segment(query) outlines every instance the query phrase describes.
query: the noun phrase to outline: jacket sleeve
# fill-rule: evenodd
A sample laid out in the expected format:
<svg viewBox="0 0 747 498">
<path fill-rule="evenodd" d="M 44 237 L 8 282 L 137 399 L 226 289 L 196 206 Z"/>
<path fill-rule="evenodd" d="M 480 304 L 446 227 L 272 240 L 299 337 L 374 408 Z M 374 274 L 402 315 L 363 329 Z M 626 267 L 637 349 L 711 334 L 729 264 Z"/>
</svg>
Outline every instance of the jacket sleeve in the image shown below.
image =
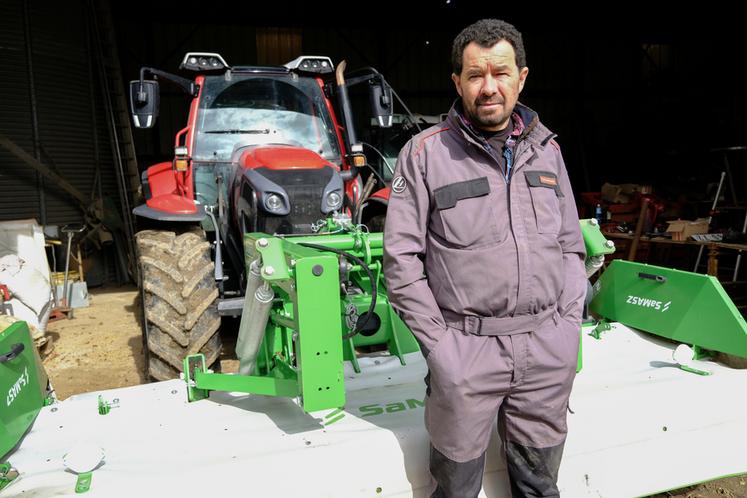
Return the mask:
<svg viewBox="0 0 747 498">
<path fill-rule="evenodd" d="M 389 300 L 394 310 L 410 329 L 420 344 L 424 355 L 428 354 L 439 338 L 446 330 L 446 325 L 424 273 L 424 258 L 426 250 L 426 236 L 430 206 L 429 194 L 424 178 L 423 172 L 419 166 L 417 155 L 413 156 L 413 141 L 411 140 L 400 152 L 395 169 L 387 212 L 384 233 L 384 251 L 383 262 Z M 400 190 L 400 185 L 404 185 L 404 190 Z"/>
<path fill-rule="evenodd" d="M 566 168 L 558 145 L 554 142 L 550 145 L 554 148 L 559 164 L 559 171 L 560 187 L 565 197 L 560 198 L 561 218 L 561 226 L 558 236 L 558 241 L 563 251 L 564 273 L 563 289 L 558 300 L 558 311 L 561 316 L 570 321 L 580 323 L 582 319 L 583 308 L 587 289 L 587 281 L 585 267 L 586 250 L 580 228 L 579 218 L 573 193 Z"/>
</svg>

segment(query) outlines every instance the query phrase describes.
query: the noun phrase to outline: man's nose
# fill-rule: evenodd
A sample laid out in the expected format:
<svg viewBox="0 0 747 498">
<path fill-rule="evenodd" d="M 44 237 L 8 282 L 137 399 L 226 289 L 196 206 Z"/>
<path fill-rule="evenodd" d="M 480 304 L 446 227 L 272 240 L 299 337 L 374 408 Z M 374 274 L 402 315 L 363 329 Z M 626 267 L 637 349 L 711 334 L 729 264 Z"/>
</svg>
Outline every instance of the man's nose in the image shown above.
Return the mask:
<svg viewBox="0 0 747 498">
<path fill-rule="evenodd" d="M 483 85 L 482 92 L 484 95 L 491 96 L 497 93 L 497 80 L 491 75 L 487 75 L 483 81 Z"/>
</svg>

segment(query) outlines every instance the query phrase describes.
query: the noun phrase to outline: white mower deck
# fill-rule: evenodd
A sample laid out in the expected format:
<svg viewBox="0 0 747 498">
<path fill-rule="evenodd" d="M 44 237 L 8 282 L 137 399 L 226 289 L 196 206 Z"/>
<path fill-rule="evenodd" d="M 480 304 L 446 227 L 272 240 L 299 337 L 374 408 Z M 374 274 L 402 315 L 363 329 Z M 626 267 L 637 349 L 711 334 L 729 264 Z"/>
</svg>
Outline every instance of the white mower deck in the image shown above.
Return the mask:
<svg viewBox="0 0 747 498">
<path fill-rule="evenodd" d="M 428 440 L 423 421 L 425 363 L 419 353 L 408 354 L 406 368 L 394 357 L 363 357 L 359 376 L 346 364 L 347 404 L 343 412 L 331 410 L 307 415 L 291 399 L 213 392 L 210 399 L 188 404 L 183 381 L 177 380 L 78 395 L 43 409 L 30 432 L 8 460 L 21 474 L 0 496 L 41 497 L 75 495 L 76 475 L 64 468 L 63 456 L 79 442 L 88 441 L 102 448 L 106 458 L 94 472 L 89 497 L 177 496 L 320 497 L 424 497 L 428 484 Z M 747 471 L 747 396 L 747 370 L 732 369 L 713 362 L 705 362 L 713 374 L 707 377 L 684 371 L 672 360 L 673 344 L 615 323 L 600 341 L 584 335 L 584 365 L 575 382 L 568 416 L 569 434 L 560 471 L 559 486 L 562 497 L 626 497 L 640 496 Z M 500 454 L 500 441 L 494 430 L 481 497 L 509 497 L 505 467 Z M 101 394 L 108 401 L 120 400 L 108 415 L 98 415 L 97 397 Z"/>
</svg>

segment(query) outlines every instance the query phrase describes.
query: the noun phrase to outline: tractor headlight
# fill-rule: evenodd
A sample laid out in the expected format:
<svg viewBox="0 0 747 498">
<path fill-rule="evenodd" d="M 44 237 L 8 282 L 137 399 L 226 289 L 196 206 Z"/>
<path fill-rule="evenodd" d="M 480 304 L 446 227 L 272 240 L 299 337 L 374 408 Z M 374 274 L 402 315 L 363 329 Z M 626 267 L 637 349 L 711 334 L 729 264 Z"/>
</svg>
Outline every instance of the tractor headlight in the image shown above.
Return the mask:
<svg viewBox="0 0 747 498">
<path fill-rule="evenodd" d="M 338 192 L 334 191 L 327 194 L 327 202 L 328 206 L 332 209 L 339 209 L 342 204 L 342 197 Z"/>
<path fill-rule="evenodd" d="M 268 210 L 273 212 L 280 211 L 283 207 L 283 202 L 280 196 L 273 194 L 269 194 L 265 200 L 265 204 Z"/>
</svg>

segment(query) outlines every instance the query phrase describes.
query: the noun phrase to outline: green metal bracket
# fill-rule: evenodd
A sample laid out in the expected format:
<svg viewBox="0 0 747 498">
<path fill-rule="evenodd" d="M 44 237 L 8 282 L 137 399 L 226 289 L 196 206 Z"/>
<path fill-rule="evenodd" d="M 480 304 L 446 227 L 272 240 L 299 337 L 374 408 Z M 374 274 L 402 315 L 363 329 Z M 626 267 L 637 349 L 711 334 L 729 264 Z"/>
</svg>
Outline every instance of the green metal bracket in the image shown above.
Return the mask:
<svg viewBox="0 0 747 498">
<path fill-rule="evenodd" d="M 337 255 L 328 252 L 316 251 L 316 255 L 298 260 L 296 266 L 296 275 L 297 299 L 294 303 L 294 315 L 298 324 L 298 335 L 295 354 L 302 400 L 305 411 L 313 411 L 341 406 L 345 406 L 344 376 L 342 346 L 342 318 L 340 312 L 340 294 L 339 261 Z"/>
<path fill-rule="evenodd" d="M 614 242 L 605 238 L 601 231 L 596 219 L 592 218 L 579 220 L 582 233 L 586 249 L 587 257 L 591 257 L 608 254 L 615 253 L 615 247 Z"/>
<path fill-rule="evenodd" d="M 81 494 L 86 492 L 90 490 L 92 479 L 92 472 L 83 472 L 83 473 L 78 474 L 75 490 L 76 494 Z"/>
<path fill-rule="evenodd" d="M 286 258 L 283 249 L 283 243 L 282 239 L 271 237 L 262 237 L 255 241 L 255 248 L 262 258 L 262 276 L 265 281 L 272 282 L 291 279 L 291 273 L 286 262 Z"/>
<path fill-rule="evenodd" d="M 241 392 L 272 396 L 287 397 L 294 397 L 298 396 L 298 382 L 294 379 L 281 379 L 272 377 L 260 376 L 247 376 L 235 374 L 227 374 L 209 373 L 197 370 L 195 373 L 195 381 L 202 391 L 207 392 L 214 390 L 232 392 Z"/>
<path fill-rule="evenodd" d="M 355 372 L 359 374 L 362 371 L 356 355 L 354 341 L 352 337 L 351 338 L 345 339 L 343 345 L 343 354 L 346 361 L 350 361 L 352 365 Z"/>
<path fill-rule="evenodd" d="M 384 345 L 404 366 L 406 353 L 419 351 L 419 346 L 409 330 L 392 309 L 387 298 L 382 264 L 383 252 L 383 234 L 366 232 L 354 225 L 327 221 L 327 229 L 334 233 L 305 236 L 273 236 L 262 233 L 248 233 L 244 239 L 246 268 L 256 260 L 261 262 L 261 278 L 272 287 L 274 295 L 263 337 L 250 375 L 217 374 L 206 371 L 204 356 L 196 355 L 185 358 L 184 370 L 189 402 L 206 398 L 211 390 L 233 391 L 275 396 L 299 397 L 304 410 L 308 412 L 345 406 L 344 361 L 350 361 L 356 371 L 361 372 L 357 354 L 358 349 Z M 360 317 L 371 308 L 374 287 L 377 289 L 374 316 L 367 321 L 370 326 L 350 338 L 342 339 L 352 331 L 352 316 Z"/>
<path fill-rule="evenodd" d="M 111 409 L 111 407 L 110 403 L 105 400 L 104 399 L 102 395 L 98 395 L 98 413 L 101 415 L 105 415 L 109 413 Z"/>
<path fill-rule="evenodd" d="M 105 415 L 109 413 L 112 408 L 117 408 L 119 405 L 119 398 L 114 398 L 111 402 L 106 400 L 102 395 L 98 395 L 98 413 L 101 415 Z"/>
<path fill-rule="evenodd" d="M 693 345 L 697 355 L 705 355 L 707 350 L 720 352 L 747 358 L 747 323 L 719 282 L 715 277 L 684 271 L 620 260 L 614 260 L 595 284 L 597 292 L 589 308 L 598 315 L 634 328 L 686 344 Z"/>
<path fill-rule="evenodd" d="M 205 388 L 198 388 L 196 382 L 196 377 L 197 373 L 203 373 L 207 371 L 204 354 L 197 354 L 185 357 L 183 364 L 184 378 L 186 383 L 188 400 L 190 402 L 201 400 L 209 397 L 209 390 Z"/>
<path fill-rule="evenodd" d="M 397 314 L 396 314 L 386 298 L 386 303 L 381 306 L 385 306 L 386 312 L 389 322 L 388 326 L 392 331 L 388 345 L 390 353 L 396 355 L 399 359 L 402 366 L 406 365 L 404 354 L 420 351 L 420 347 L 409 329 Z"/>
<path fill-rule="evenodd" d="M 18 478 L 19 474 L 17 470 L 12 467 L 9 463 L 5 462 L 0 464 L 0 491 L 10 485 L 14 480 Z"/>
<path fill-rule="evenodd" d="M 604 319 L 601 319 L 598 324 L 589 334 L 591 336 L 598 340 L 601 339 L 601 334 L 612 329 L 612 328 L 608 320 Z"/>
<path fill-rule="evenodd" d="M 698 360 L 709 359 L 714 357 L 713 351 L 703 348 L 697 345 L 692 345 L 692 348 L 695 354 L 694 359 Z"/>
<path fill-rule="evenodd" d="M 679 368 L 683 370 L 688 372 L 698 374 L 696 375 L 706 376 L 711 375 L 711 372 L 706 371 L 698 369 L 685 365 L 679 365 Z"/>
<path fill-rule="evenodd" d="M 0 356 L 4 357 L 0 365 L 0 391 L 2 395 L 2 408 L 0 408 L 0 456 L 7 454 L 26 434 L 44 405 L 48 394 L 47 390 L 48 380 L 40 361 L 26 322 L 18 321 L 0 330 Z"/>
<path fill-rule="evenodd" d="M 674 360 L 678 365 L 681 370 L 703 376 L 707 376 L 712 374 L 707 365 L 702 365 L 700 363 L 693 363 L 693 360 L 698 360 L 695 350 L 696 349 L 684 344 L 680 344 L 674 351 L 672 356 Z"/>
</svg>

